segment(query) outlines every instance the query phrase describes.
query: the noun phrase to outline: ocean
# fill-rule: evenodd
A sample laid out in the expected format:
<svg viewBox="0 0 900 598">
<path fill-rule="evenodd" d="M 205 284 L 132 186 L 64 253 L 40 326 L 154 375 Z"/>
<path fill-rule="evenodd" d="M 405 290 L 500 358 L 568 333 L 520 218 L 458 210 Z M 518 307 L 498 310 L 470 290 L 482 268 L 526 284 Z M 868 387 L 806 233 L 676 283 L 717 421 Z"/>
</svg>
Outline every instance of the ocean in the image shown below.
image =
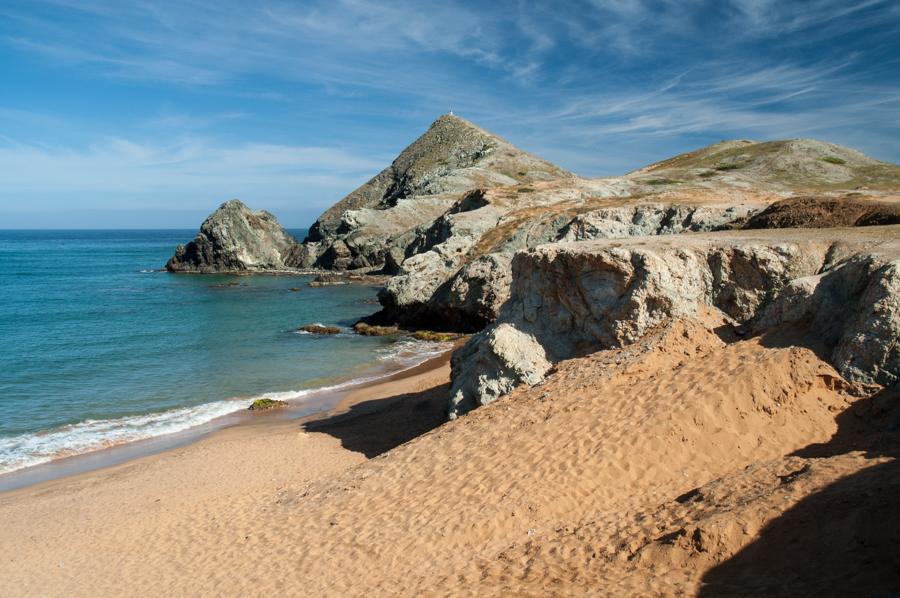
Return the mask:
<svg viewBox="0 0 900 598">
<path fill-rule="evenodd" d="M 272 397 L 300 403 L 323 388 L 349 384 L 415 365 L 447 348 L 441 344 L 354 335 L 349 328 L 358 318 L 377 311 L 374 288 L 361 286 L 307 287 L 310 277 L 286 276 L 174 275 L 161 270 L 177 244 L 189 241 L 196 232 L 191 230 L 55 231 L 0 231 L 0 474 L 60 458 L 128 442 L 180 432 L 246 408 L 254 397 Z M 331 337 L 296 332 L 299 326 L 311 323 L 337 325 L 347 331 Z M 306 231 L 289 231 L 300 239 Z"/>
</svg>

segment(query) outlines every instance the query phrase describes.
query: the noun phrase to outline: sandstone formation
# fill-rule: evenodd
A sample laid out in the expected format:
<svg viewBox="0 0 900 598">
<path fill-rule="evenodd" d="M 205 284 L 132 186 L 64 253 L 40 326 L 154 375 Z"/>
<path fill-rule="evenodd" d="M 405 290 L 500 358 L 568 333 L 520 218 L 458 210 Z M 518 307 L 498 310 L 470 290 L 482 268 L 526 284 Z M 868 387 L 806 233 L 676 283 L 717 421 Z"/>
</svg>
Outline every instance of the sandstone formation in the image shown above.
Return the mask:
<svg viewBox="0 0 900 598">
<path fill-rule="evenodd" d="M 196 238 L 186 245 L 177 247 L 175 254 L 166 265 L 166 269 L 171 272 L 211 273 L 283 270 L 288 267 L 285 260 L 298 243 L 281 226 L 273 215 L 265 211 L 253 212 L 238 200 L 231 200 L 224 203 L 204 221 Z"/>
<path fill-rule="evenodd" d="M 672 319 L 695 316 L 701 309 L 717 309 L 735 323 L 759 332 L 787 322 L 812 325 L 838 371 L 848 379 L 864 383 L 893 384 L 900 374 L 900 226 L 852 229 L 740 232 L 551 244 L 518 254 L 513 258 L 511 295 L 497 322 L 475 336 L 453 357 L 453 380 L 449 410 L 451 417 L 492 401 L 521 383 L 535 385 L 559 360 L 636 343 L 650 331 Z"/>
</svg>

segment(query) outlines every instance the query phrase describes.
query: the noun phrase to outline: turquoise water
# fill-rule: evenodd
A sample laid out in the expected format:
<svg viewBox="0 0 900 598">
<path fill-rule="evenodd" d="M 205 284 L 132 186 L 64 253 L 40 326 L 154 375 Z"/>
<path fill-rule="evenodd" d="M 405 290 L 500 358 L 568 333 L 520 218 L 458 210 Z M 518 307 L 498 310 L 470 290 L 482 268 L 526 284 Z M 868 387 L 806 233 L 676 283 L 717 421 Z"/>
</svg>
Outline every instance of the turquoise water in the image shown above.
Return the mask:
<svg viewBox="0 0 900 598">
<path fill-rule="evenodd" d="M 352 334 L 321 336 L 296 333 L 297 326 L 315 322 L 348 327 L 359 318 L 376 310 L 374 288 L 355 286 L 308 288 L 309 277 L 175 275 L 159 271 L 178 243 L 189 241 L 194 231 L 0 231 L 0 473 L 126 441 L 180 431 L 245 407 L 249 398 L 263 395 L 302 401 L 308 390 L 370 375 L 381 365 L 404 366 L 436 350 L 435 346 L 416 346 Z"/>
</svg>

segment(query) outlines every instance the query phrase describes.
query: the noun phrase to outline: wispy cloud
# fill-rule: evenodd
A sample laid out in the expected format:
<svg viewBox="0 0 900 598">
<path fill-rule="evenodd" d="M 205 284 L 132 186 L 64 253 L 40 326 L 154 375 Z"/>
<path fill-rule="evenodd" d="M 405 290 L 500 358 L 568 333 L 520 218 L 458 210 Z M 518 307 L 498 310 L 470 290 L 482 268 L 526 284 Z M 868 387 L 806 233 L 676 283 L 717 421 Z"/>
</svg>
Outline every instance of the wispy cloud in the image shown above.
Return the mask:
<svg viewBox="0 0 900 598">
<path fill-rule="evenodd" d="M 450 107 L 521 145 L 587 175 L 616 173 L 718 138 L 815 136 L 853 145 L 884 159 L 900 160 L 900 80 L 900 4 L 890 0 L 780 2 L 775 0 L 502 0 L 495 3 L 343 0 L 190 1 L 14 0 L 0 5 L 0 50 L 78 75 L 87 87 L 94 81 L 138 98 L 142 107 L 114 121 L 68 107 L 64 98 L 32 110 L 23 100 L 0 107 L 0 136 L 28 141 L 26 145 L 0 147 L 0 183 L 13 184 L 18 170 L 36 176 L 28 185 L 60 192 L 69 178 L 79 190 L 128 194 L 128 180 L 161 196 L 232 196 L 248 190 L 267 196 L 325 206 L 383 164 L 433 117 Z"/>
<path fill-rule="evenodd" d="M 358 155 L 340 148 L 290 146 L 260 143 L 248 143 L 226 148 L 212 139 L 189 137 L 164 145 L 151 144 L 129 139 L 111 138 L 83 149 L 37 146 L 6 139 L 0 145 L 0 183 L 4 197 L 26 200 L 37 209 L 43 201 L 52 206 L 61 197 L 91 197 L 94 204 L 117 207 L 208 208 L 230 197 L 240 197 L 257 204 L 275 208 L 300 204 L 312 211 L 324 209 L 354 186 L 362 183 L 382 167 L 382 160 Z"/>
</svg>

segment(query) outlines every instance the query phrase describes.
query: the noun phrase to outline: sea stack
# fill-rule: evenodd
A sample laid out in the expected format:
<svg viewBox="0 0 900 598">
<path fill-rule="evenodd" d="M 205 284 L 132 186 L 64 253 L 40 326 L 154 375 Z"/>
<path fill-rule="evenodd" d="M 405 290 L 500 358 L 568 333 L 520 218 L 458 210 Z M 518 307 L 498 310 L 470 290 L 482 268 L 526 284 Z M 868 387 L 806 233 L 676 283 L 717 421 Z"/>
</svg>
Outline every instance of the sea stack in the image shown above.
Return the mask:
<svg viewBox="0 0 900 598">
<path fill-rule="evenodd" d="M 286 269 L 286 261 L 297 245 L 296 240 L 286 232 L 271 213 L 264 211 L 252 211 L 239 200 L 234 199 L 224 203 L 204 221 L 195 239 L 186 245 L 178 246 L 174 256 L 166 263 L 166 269 L 171 272 L 210 273 L 245 272 L 280 270 Z"/>
</svg>

